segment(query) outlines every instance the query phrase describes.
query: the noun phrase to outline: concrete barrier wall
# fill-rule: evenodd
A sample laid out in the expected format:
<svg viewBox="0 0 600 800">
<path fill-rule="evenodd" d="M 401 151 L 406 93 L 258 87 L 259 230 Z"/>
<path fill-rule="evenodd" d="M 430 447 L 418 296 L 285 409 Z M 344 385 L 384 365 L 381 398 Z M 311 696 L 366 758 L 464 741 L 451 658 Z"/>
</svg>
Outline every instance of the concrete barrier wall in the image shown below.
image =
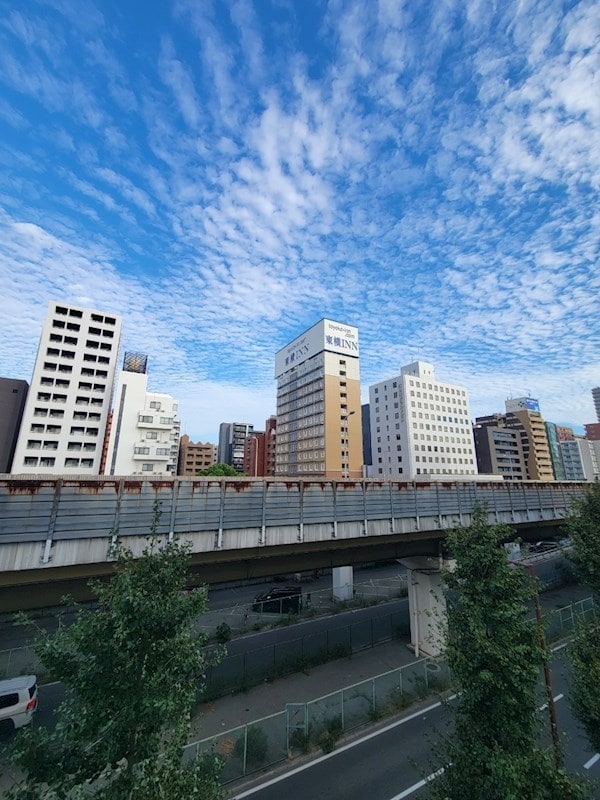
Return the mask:
<svg viewBox="0 0 600 800">
<path fill-rule="evenodd" d="M 191 540 L 193 552 L 246 549 L 309 542 L 442 530 L 458 524 L 468 524 L 474 503 L 487 503 L 490 522 L 525 523 L 559 520 L 569 515 L 573 499 L 583 494 L 586 484 L 562 483 L 453 482 L 343 481 L 314 480 L 177 478 L 164 480 L 43 478 L 13 478 L 0 476 L 0 570 L 34 569 L 46 565 L 58 566 L 106 561 L 109 542 L 116 533 L 136 552 L 141 551 L 158 509 L 157 533 Z"/>
</svg>

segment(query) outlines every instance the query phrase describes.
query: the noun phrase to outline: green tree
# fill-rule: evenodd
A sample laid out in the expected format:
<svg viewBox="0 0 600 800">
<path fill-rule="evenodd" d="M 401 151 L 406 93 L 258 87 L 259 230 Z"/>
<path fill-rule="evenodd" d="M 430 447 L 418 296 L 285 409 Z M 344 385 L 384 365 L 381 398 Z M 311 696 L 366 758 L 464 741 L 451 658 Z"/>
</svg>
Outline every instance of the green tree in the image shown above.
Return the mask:
<svg viewBox="0 0 600 800">
<path fill-rule="evenodd" d="M 98 610 L 80 608 L 72 625 L 59 627 L 54 635 L 39 631 L 36 650 L 43 664 L 65 688 L 68 695 L 58 711 L 56 728 L 33 727 L 18 734 L 12 756 L 25 775 L 24 782 L 11 790 L 9 797 L 15 800 L 97 798 L 108 800 L 149 800 L 180 797 L 215 800 L 221 796 L 218 779 L 221 763 L 215 758 L 205 758 L 182 766 L 182 751 L 189 729 L 190 709 L 200 689 L 206 664 L 202 649 L 205 639 L 194 633 L 193 622 L 206 608 L 206 591 L 185 592 L 190 549 L 174 541 L 163 545 L 153 535 L 139 558 L 121 545 L 116 550 L 115 574 L 109 582 L 90 584 L 98 598 Z"/>
<path fill-rule="evenodd" d="M 447 660 L 461 692 L 453 708 L 454 729 L 444 742 L 444 772 L 431 786 L 431 797 L 449 800 L 559 800 L 588 797 L 586 788 L 557 767 L 552 753 L 542 750 L 537 744 L 541 726 L 537 694 L 541 666 L 544 658 L 536 623 L 530 619 L 527 604 L 534 591 L 531 579 L 523 571 L 508 564 L 502 542 L 513 537 L 509 527 L 488 525 L 486 508 L 476 507 L 471 526 L 448 531 L 447 544 L 456 567 L 446 574 L 448 596 Z"/>
<path fill-rule="evenodd" d="M 571 661 L 573 670 L 572 687 L 572 706 L 574 713 L 582 725 L 594 750 L 600 753 L 600 621 L 596 619 L 580 625 L 576 632 L 574 641 L 571 647 Z M 568 521 L 568 531 L 574 545 L 574 550 L 570 556 L 574 564 L 580 580 L 591 588 L 598 608 L 600 608 L 600 483 L 594 483 L 589 488 L 583 498 L 574 504 L 574 512 Z"/>
<path fill-rule="evenodd" d="M 197 471 L 196 476 L 230 476 L 245 477 L 245 473 L 238 473 L 233 466 L 222 463 L 216 463 L 206 469 Z"/>
</svg>

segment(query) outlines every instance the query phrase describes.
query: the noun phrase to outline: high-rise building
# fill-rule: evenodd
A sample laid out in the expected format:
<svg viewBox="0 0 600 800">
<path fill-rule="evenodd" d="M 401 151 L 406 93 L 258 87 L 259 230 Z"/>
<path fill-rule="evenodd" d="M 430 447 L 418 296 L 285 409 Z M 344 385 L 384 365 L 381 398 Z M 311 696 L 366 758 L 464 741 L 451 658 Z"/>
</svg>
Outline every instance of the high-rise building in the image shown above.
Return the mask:
<svg viewBox="0 0 600 800">
<path fill-rule="evenodd" d="M 244 443 L 244 451 L 243 472 L 250 477 L 261 477 L 267 475 L 266 468 L 266 435 L 264 431 L 254 431 L 251 435 L 247 436 Z"/>
<path fill-rule="evenodd" d="M 551 481 L 555 479 L 553 470 L 549 443 L 544 421 L 540 412 L 538 400 L 528 397 L 520 397 L 505 401 L 506 413 L 504 417 L 504 423 L 507 428 L 520 430 L 527 471 L 527 480 Z"/>
<path fill-rule="evenodd" d="M 111 402 L 115 369 L 117 361 L 121 327 L 120 316 L 51 301 L 43 328 L 12 467 L 12 473 L 88 474 L 99 475 L 105 429 Z"/>
<path fill-rule="evenodd" d="M 498 474 L 508 481 L 522 481 L 526 479 L 526 467 L 521 440 L 520 431 L 510 430 L 503 426 L 501 422 L 501 415 L 491 415 L 477 418 L 473 429 L 478 471 L 483 474 Z"/>
<path fill-rule="evenodd" d="M 217 459 L 218 463 L 227 464 L 233 467 L 239 473 L 243 472 L 244 462 L 244 445 L 246 437 L 253 433 L 253 424 L 233 422 L 235 423 L 221 423 L 219 429 L 219 439 L 217 455 Z"/>
<path fill-rule="evenodd" d="M 10 472 L 26 400 L 29 384 L 24 380 L 5 378 L 0 378 L 0 473 L 6 473 Z"/>
<path fill-rule="evenodd" d="M 167 394 L 148 392 L 147 357 L 143 354 L 127 352 L 124 358 L 123 369 L 120 374 L 112 420 L 105 469 L 107 475 L 143 475 L 147 477 L 176 475 L 179 452 L 180 424 L 178 413 L 178 404 L 174 398 Z"/>
<path fill-rule="evenodd" d="M 363 460 L 363 464 L 366 472 L 369 477 L 372 473 L 371 435 L 370 422 L 370 405 L 367 403 L 361 405 L 362 440 Z"/>
<path fill-rule="evenodd" d="M 570 438 L 567 433 L 567 429 L 563 426 L 559 426 L 551 422 L 545 422 L 545 427 L 547 436 L 554 476 L 555 480 L 562 481 L 566 480 L 566 476 L 561 453 L 560 446 L 561 441 L 566 441 Z"/>
<path fill-rule="evenodd" d="M 600 448 L 596 447 L 597 442 L 587 440 L 582 437 L 577 436 L 572 440 L 559 443 L 565 471 L 566 480 L 573 481 L 593 481 L 598 478 L 600 471 L 598 461 L 600 454 Z"/>
<path fill-rule="evenodd" d="M 186 433 L 180 440 L 178 475 L 187 476 L 195 476 L 197 472 L 208 468 L 217 462 L 217 448 L 215 444 L 198 442 L 194 444 Z"/>
<path fill-rule="evenodd" d="M 464 387 L 435 380 L 434 366 L 418 360 L 402 368 L 399 375 L 369 387 L 370 409 L 371 443 L 374 476 L 400 476 L 407 480 L 426 475 L 453 476 L 477 475 L 477 468 L 467 392 Z"/>
<path fill-rule="evenodd" d="M 600 423 L 600 387 L 592 388 L 592 396 L 596 414 L 597 420 Z"/>
<path fill-rule="evenodd" d="M 337 479 L 362 477 L 362 449 L 358 331 L 356 327 L 324 318 L 277 352 L 275 360 L 275 377 L 277 381 L 277 414 L 276 475 L 302 477 L 325 477 Z"/>
<path fill-rule="evenodd" d="M 275 470 L 276 456 L 276 446 L 277 420 L 275 415 L 271 415 L 266 421 L 265 426 L 265 475 L 269 476 L 273 476 L 276 474 Z"/>
<path fill-rule="evenodd" d="M 585 430 L 585 438 L 592 441 L 596 441 L 600 440 L 600 422 L 596 423 L 589 423 L 584 426 Z"/>
</svg>

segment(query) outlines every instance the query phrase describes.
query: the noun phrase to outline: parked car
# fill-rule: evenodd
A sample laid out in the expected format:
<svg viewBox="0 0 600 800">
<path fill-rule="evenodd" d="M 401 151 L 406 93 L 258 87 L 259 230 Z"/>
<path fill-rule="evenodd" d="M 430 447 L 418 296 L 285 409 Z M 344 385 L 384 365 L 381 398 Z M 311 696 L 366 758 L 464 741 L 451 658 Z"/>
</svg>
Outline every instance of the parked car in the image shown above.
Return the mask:
<svg viewBox="0 0 600 800">
<path fill-rule="evenodd" d="M 530 553 L 540 553 L 556 549 L 559 547 L 558 543 L 554 541 L 549 540 L 547 541 L 539 541 L 535 543 L 530 545 Z"/>
<path fill-rule="evenodd" d="M 252 611 L 263 612 L 286 613 L 299 613 L 302 608 L 302 591 L 300 586 L 284 586 L 282 587 L 273 587 L 267 591 L 261 592 L 256 596 L 252 606 Z"/>
<path fill-rule="evenodd" d="M 29 724 L 37 707 L 38 692 L 37 685 L 37 679 L 35 675 L 27 675 L 0 681 L 0 732 L 6 733 Z"/>
</svg>

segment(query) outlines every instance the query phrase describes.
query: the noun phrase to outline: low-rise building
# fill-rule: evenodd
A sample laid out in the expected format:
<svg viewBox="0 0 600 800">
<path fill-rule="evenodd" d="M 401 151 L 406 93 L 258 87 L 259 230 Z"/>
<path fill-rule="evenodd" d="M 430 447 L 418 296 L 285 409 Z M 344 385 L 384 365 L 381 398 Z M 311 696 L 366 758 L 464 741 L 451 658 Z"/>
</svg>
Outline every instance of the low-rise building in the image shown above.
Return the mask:
<svg viewBox="0 0 600 800">
<path fill-rule="evenodd" d="M 185 476 L 193 476 L 197 475 L 199 471 L 205 470 L 217 462 L 217 446 L 208 442 L 204 443 L 200 442 L 194 443 L 186 433 L 180 438 L 179 455 L 178 475 Z"/>
</svg>

